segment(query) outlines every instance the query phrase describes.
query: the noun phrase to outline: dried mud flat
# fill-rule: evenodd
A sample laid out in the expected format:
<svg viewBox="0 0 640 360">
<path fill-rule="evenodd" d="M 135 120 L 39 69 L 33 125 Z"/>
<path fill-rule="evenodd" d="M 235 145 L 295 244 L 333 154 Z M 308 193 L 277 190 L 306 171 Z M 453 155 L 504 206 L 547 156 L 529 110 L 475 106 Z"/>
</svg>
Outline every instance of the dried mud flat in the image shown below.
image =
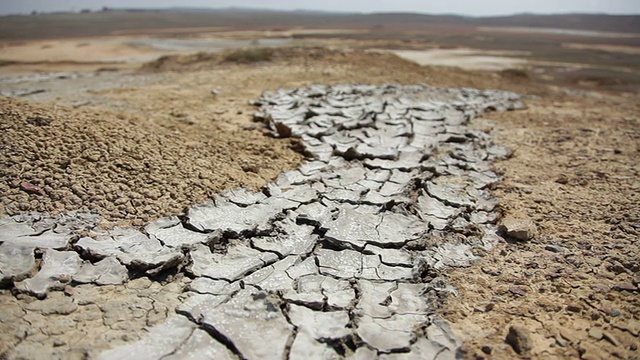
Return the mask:
<svg viewBox="0 0 640 360">
<path fill-rule="evenodd" d="M 637 357 L 638 336 L 638 172 L 638 95 L 566 93 L 518 79 L 440 68 L 423 68 L 388 55 L 313 51 L 258 66 L 178 61 L 170 73 L 162 71 L 163 80 L 141 88 L 116 89 L 57 100 L 59 104 L 88 104 L 75 110 L 46 103 L 38 106 L 4 99 L 13 116 L 3 116 L 3 124 L 14 130 L 3 141 L 16 164 L 23 164 L 29 177 L 16 165 L 7 192 L 5 212 L 75 210 L 79 208 L 104 211 L 109 206 L 77 195 L 79 207 L 69 206 L 49 195 L 66 189 L 67 183 L 38 183 L 41 178 L 54 178 L 61 170 L 26 156 L 38 150 L 27 143 L 32 133 L 45 144 L 47 128 L 70 119 L 107 118 L 100 147 L 104 152 L 144 144 L 150 137 L 160 146 L 149 146 L 145 156 L 158 160 L 157 169 L 173 168 L 181 156 L 171 157 L 192 140 L 196 151 L 186 151 L 189 180 L 198 154 L 222 151 L 210 171 L 219 175 L 203 185 L 202 199 L 239 184 L 259 188 L 287 168 L 296 168 L 302 156 L 287 147 L 300 147 L 297 141 L 269 139 L 255 130 L 262 127 L 249 121 L 255 109 L 247 103 L 275 86 L 304 87 L 319 83 L 416 83 L 452 87 L 500 88 L 541 95 L 536 99 L 525 99 L 530 109 L 482 115 L 492 120 L 473 120 L 471 124 L 491 132 L 494 142 L 516 150 L 511 158 L 495 165 L 503 181 L 490 188 L 500 203 L 499 212 L 523 221 L 534 220 L 537 236 L 524 242 L 497 242 L 495 250 L 475 250 L 467 257 L 482 256 L 476 263 L 448 262 L 446 272 L 428 261 L 424 275 L 416 278 L 416 257 L 434 258 L 433 249 L 453 242 L 441 238 L 415 248 L 404 243 L 382 244 L 380 239 L 368 239 L 373 229 L 351 239 L 318 226 L 325 222 L 374 217 L 418 216 L 397 210 L 413 202 L 396 199 L 392 206 L 351 198 L 355 189 L 332 194 L 340 211 L 358 213 L 322 221 L 297 216 L 292 228 L 308 228 L 314 238 L 311 252 L 304 246 L 288 254 L 273 246 L 288 246 L 285 240 L 269 241 L 269 235 L 288 234 L 283 225 L 244 234 L 253 236 L 250 246 L 236 238 L 244 231 L 241 227 L 223 235 L 201 234 L 212 223 L 185 222 L 200 231 L 192 240 L 201 245 L 173 253 L 182 260 L 165 259 L 165 263 L 188 265 L 179 271 L 134 261 L 125 264 L 126 284 L 95 286 L 81 282 L 102 282 L 98 276 L 61 278 L 63 291 L 50 291 L 45 301 L 31 297 L 28 290 L 3 293 L 2 350 L 7 358 L 95 356 L 110 347 L 114 358 L 120 351 L 159 349 L 185 357 L 193 348 L 249 358 L 261 355 L 245 336 L 260 331 L 256 323 L 237 333 L 215 314 L 260 313 L 271 308 L 274 321 L 280 324 L 279 349 L 316 352 L 309 356 L 322 357 L 325 351 L 337 351 L 336 356 L 422 357 L 452 351 L 464 340 L 460 354 L 469 357 L 516 357 L 515 347 L 504 342 L 513 324 L 510 341 L 524 357 Z M 134 184 L 126 189 L 149 203 L 149 210 L 116 209 L 104 228 L 119 224 L 131 229 L 165 215 L 175 215 L 201 201 L 189 202 L 190 194 L 164 207 L 143 192 L 149 189 L 166 189 L 166 182 L 151 183 L 143 168 L 128 176 L 129 168 L 108 169 L 112 183 L 127 175 Z M 77 269 L 99 267 L 97 260 L 116 258 L 121 267 L 125 251 L 99 247 L 79 237 L 96 235 L 85 232 L 69 237 L 72 245 L 61 248 L 82 256 Z M 99 187 L 100 162 L 83 161 L 82 142 L 61 141 L 60 149 L 68 146 L 79 176 L 61 181 L 82 181 L 84 191 Z M 309 280 L 320 275 L 335 280 L 337 288 L 295 285 L 310 291 L 302 298 L 287 297 L 288 278 L 277 275 L 297 271 L 306 260 L 311 267 Z M 256 258 L 256 250 L 270 256 L 237 275 L 202 274 L 224 249 L 237 255 L 220 256 L 220 262 Z M 349 164 L 392 158 L 398 154 L 351 152 L 340 152 Z M 442 275 L 458 295 L 445 295 L 448 288 L 433 290 L 434 304 L 413 287 L 438 285 Z M 192 207 L 187 217 L 142 230 L 158 238 L 161 229 L 173 229 L 195 214 Z M 241 197 L 228 205 L 248 209 L 264 200 L 234 194 Z M 42 273 L 57 251 L 35 252 Z M 303 203 L 310 201 L 304 192 L 273 196 Z M 264 147 L 244 154 L 245 167 L 232 160 L 256 142 Z M 45 195 L 25 192 L 24 180 L 41 187 Z M 457 245 L 479 234 L 459 229 Z M 117 133 L 124 139 L 124 147 L 104 141 Z M 357 205 L 363 208 L 379 206 L 383 213 L 345 209 Z M 165 335 L 177 342 L 165 348 L 156 345 Z M 326 335 L 319 324 L 343 324 Z M 121 129 L 137 129 L 125 133 L 108 131 L 124 118 Z M 181 175 L 180 171 L 158 172 L 160 179 Z M 202 141 L 209 136 L 221 140 L 203 147 Z M 434 318 L 449 320 L 456 341 L 446 326 Z M 335 303 L 334 290 L 342 294 L 343 306 Z M 105 238 L 124 239 L 132 234 L 110 234 Z M 346 267 L 327 263 L 345 258 Z M 214 98 L 209 91 L 213 86 L 222 91 Z M 413 255 L 405 264 L 397 254 Z M 166 153 L 158 150 L 162 143 L 171 146 Z M 316 288 L 324 295 L 314 300 L 312 295 Z M 439 160 L 456 153 L 444 150 Z M 397 285 L 380 292 L 388 281 Z M 269 210 L 294 210 L 270 205 Z M 48 125 L 33 119 L 56 120 Z M 433 318 L 435 302 L 442 305 Z M 172 144 L 167 134 L 179 136 Z M 182 191 L 168 189 L 169 197 Z M 155 325 L 146 335 L 142 328 Z M 385 184 L 399 184 L 388 178 Z"/>
</svg>

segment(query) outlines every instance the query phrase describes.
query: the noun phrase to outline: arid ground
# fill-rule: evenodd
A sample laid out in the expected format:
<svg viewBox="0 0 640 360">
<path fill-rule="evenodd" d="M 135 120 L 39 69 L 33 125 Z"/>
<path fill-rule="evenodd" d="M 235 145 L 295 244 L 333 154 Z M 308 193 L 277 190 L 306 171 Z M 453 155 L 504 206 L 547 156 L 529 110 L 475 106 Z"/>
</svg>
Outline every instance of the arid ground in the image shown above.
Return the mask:
<svg viewBox="0 0 640 360">
<path fill-rule="evenodd" d="M 215 28 L 183 30 L 177 39 L 200 40 L 187 44 L 162 42 L 163 32 L 157 29 L 110 36 L 24 40 L 6 39 L 0 46 L 0 216 L 31 212 L 55 213 L 80 209 L 101 211 L 104 227 L 139 226 L 159 217 L 182 214 L 186 207 L 205 201 L 221 190 L 244 186 L 257 190 L 284 170 L 295 168 L 305 157 L 298 140 L 272 138 L 262 124 L 253 121 L 254 106 L 249 103 L 265 91 L 321 84 L 424 84 L 441 87 L 511 90 L 525 95 L 526 111 L 488 112 L 472 125 L 490 133 L 496 143 L 512 149 L 512 156 L 494 164 L 502 179 L 492 190 L 499 200 L 502 216 L 533 221 L 538 232 L 530 241 L 503 241 L 468 267 L 452 269 L 444 274 L 458 291 L 442 301 L 440 312 L 464 342 L 462 353 L 465 358 L 527 358 L 640 359 L 640 87 L 640 33 L 617 38 L 558 34 L 537 35 L 481 29 L 402 33 L 365 29 L 290 29 L 233 31 Z M 15 334 L 35 320 L 21 315 L 33 310 L 33 298 L 1 289 L 0 302 L 3 309 L 15 309 L 0 315 L 0 353 L 8 358 L 35 355 L 19 347 L 24 338 Z M 103 347 L 137 339 L 142 328 L 159 320 L 138 319 L 125 328 L 112 329 L 107 340 L 88 339 Z M 59 342 L 57 332 L 38 333 L 42 346 L 73 349 L 84 344 Z M 513 325 L 525 332 L 519 354 L 505 339 Z M 513 45 L 520 38 L 537 43 L 529 49 Z M 120 290 L 106 286 L 101 296 L 112 296 Z M 256 46 L 270 44 L 267 39 L 285 39 L 266 49 Z M 225 39 L 225 43 L 207 43 L 207 39 Z M 178 300 L 165 300 L 165 311 Z M 202 47 L 214 46 L 218 52 L 208 53 Z"/>
</svg>

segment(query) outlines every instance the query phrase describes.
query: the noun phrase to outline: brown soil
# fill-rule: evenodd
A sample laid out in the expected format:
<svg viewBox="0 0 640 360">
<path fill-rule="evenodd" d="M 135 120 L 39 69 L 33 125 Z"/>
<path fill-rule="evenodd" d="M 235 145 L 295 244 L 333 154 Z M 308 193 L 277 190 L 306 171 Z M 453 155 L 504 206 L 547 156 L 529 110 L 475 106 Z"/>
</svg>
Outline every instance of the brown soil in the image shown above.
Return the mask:
<svg viewBox="0 0 640 360">
<path fill-rule="evenodd" d="M 490 120 L 478 121 L 479 126 L 491 129 L 495 141 L 516 151 L 513 157 L 496 165 L 505 179 L 495 190 L 505 214 L 531 219 L 537 224 L 538 237 L 527 243 L 503 243 L 470 268 L 455 270 L 448 275 L 459 290 L 458 297 L 447 301 L 442 313 L 468 341 L 465 346 L 467 358 L 491 358 L 481 350 L 483 346 L 491 346 L 493 359 L 512 358 L 518 356 L 505 341 L 510 325 L 522 325 L 530 334 L 532 349 L 521 355 L 533 358 L 638 359 L 640 304 L 638 289 L 640 278 L 639 254 L 640 216 L 640 133 L 638 96 L 597 96 L 545 97 L 528 101 L 530 108 L 524 112 L 491 114 Z M 549 245 L 562 246 L 562 252 L 553 252 Z"/>
<path fill-rule="evenodd" d="M 256 188 L 273 179 L 285 169 L 294 167 L 302 157 L 288 149 L 290 142 L 270 139 L 254 129 L 243 129 L 237 122 L 220 125 L 215 112 L 198 119 L 188 112 L 170 111 L 163 113 L 115 113 L 98 109 L 76 110 L 54 106 L 33 105 L 20 101 L 1 98 L 0 105 L 3 109 L 0 124 L 0 141 L 3 145 L 0 160 L 0 191 L 3 195 L 1 212 L 12 215 L 22 212 L 43 212 L 54 213 L 66 210 L 87 209 L 99 211 L 107 221 L 119 225 L 140 225 L 149 220 L 164 216 L 180 214 L 186 207 L 212 198 L 214 194 L 224 189 L 244 186 Z M 25 191 L 24 181 L 43 189 L 43 193 Z M 208 98 L 193 99 L 192 102 L 216 102 L 210 93 Z M 228 105 L 218 106 L 218 111 L 230 111 Z"/>
<path fill-rule="evenodd" d="M 37 62 L 48 62 L 52 63 L 64 61 L 92 62 L 93 61 L 98 62 L 113 59 L 119 59 L 134 58 L 137 56 L 152 55 L 156 52 L 153 51 L 135 47 L 126 44 L 126 38 L 115 38 L 82 38 L 70 40 L 30 41 L 21 43 L 0 43 L 0 59 L 8 61 L 32 63 Z"/>
<path fill-rule="evenodd" d="M 91 208 L 102 211 L 111 223 L 136 225 L 154 217 L 180 213 L 184 207 L 203 201 L 222 189 L 238 186 L 259 187 L 285 169 L 295 167 L 302 157 L 290 148 L 290 141 L 265 137 L 251 121 L 252 107 L 247 103 L 266 90 L 315 84 L 358 83 L 424 83 L 437 86 L 508 89 L 540 97 L 528 100 L 529 110 L 491 114 L 474 122 L 492 133 L 496 142 L 516 150 L 513 157 L 496 165 L 505 180 L 494 189 L 505 213 L 535 220 L 539 237 L 526 243 L 503 242 L 469 268 L 450 271 L 448 276 L 460 294 L 446 299 L 441 313 L 466 340 L 466 357 L 511 358 L 518 356 L 505 340 L 510 325 L 522 325 L 531 339 L 531 349 L 520 355 L 524 358 L 638 358 L 640 307 L 638 299 L 638 233 L 640 229 L 640 152 L 639 95 L 635 94 L 568 94 L 525 77 L 438 67 L 422 67 L 392 55 L 319 49 L 278 51 L 271 62 L 242 65 L 223 62 L 220 56 L 171 57 L 147 66 L 140 73 L 161 73 L 165 80 L 152 86 L 105 91 L 98 94 L 110 102 L 74 110 L 48 103 L 37 105 L 2 98 L 0 142 L 1 200 L 7 213 Z M 42 187 L 46 195 L 30 194 L 19 188 L 23 180 Z M 561 245 L 562 253 L 545 250 L 547 245 Z M 221 91 L 215 98 L 210 92 L 213 87 Z"/>
<path fill-rule="evenodd" d="M 270 139 L 258 130 L 259 126 L 251 122 L 254 108 L 248 104 L 264 91 L 282 86 L 295 87 L 321 83 L 381 83 L 392 82 L 406 84 L 421 82 L 437 86 L 495 88 L 505 88 L 507 77 L 493 77 L 447 68 L 426 68 L 389 54 L 331 51 L 323 49 L 289 49 L 276 52 L 273 62 L 245 65 L 224 62 L 224 54 L 167 57 L 144 66 L 140 72 L 165 72 L 165 80 L 152 86 L 104 91 L 97 94 L 108 99 L 108 104 L 80 109 L 66 108 L 52 104 L 31 104 L 3 97 L 0 139 L 3 145 L 0 189 L 2 193 L 0 213 L 12 215 L 22 212 L 56 212 L 79 209 L 99 210 L 109 225 L 140 225 L 149 220 L 182 213 L 185 207 L 210 199 L 223 189 L 245 186 L 258 188 L 286 169 L 294 167 L 303 157 L 291 149 L 291 141 Z M 42 188 L 44 194 L 30 193 L 21 188 L 23 181 Z M 523 91 L 527 84 L 509 83 L 512 89 Z M 213 87 L 222 92 L 216 96 L 210 93 Z"/>
</svg>

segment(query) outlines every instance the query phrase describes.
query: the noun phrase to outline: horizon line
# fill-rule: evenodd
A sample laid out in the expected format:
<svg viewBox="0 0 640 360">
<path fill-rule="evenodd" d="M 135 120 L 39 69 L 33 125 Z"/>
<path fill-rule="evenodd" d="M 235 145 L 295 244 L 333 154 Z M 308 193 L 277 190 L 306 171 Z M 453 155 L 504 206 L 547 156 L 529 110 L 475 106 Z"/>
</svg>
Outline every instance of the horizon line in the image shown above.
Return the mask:
<svg viewBox="0 0 640 360">
<path fill-rule="evenodd" d="M 202 10 L 215 12 L 229 10 L 264 12 L 281 12 L 292 13 L 301 12 L 330 14 L 351 15 L 399 14 L 410 15 L 447 16 L 453 17 L 476 18 L 509 17 L 526 15 L 541 16 L 582 15 L 607 16 L 623 16 L 627 17 L 640 16 L 640 13 L 627 14 L 600 12 L 582 12 L 578 11 L 562 12 L 533 12 L 529 11 L 523 12 L 504 14 L 482 15 L 468 15 L 456 13 L 432 13 L 416 11 L 377 11 L 367 12 L 311 9 L 277 9 L 234 6 L 224 7 L 188 6 L 148 7 L 117 7 L 103 6 L 99 8 L 86 8 L 65 10 L 47 11 L 40 11 L 34 10 L 30 12 L 1 14 L 0 16 L 31 16 L 36 15 L 69 14 L 98 13 L 112 11 L 174 11 L 178 12 L 182 10 L 187 11 Z"/>
</svg>

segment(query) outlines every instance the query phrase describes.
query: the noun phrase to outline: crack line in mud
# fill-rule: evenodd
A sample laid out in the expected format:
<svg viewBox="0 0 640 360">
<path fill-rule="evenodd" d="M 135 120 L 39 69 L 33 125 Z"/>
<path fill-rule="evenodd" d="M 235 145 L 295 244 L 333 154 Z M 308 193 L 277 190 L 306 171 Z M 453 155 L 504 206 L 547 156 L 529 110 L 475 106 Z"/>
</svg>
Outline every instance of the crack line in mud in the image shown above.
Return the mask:
<svg viewBox="0 0 640 360">
<path fill-rule="evenodd" d="M 320 356 L 331 349 L 340 356 L 362 347 L 382 353 L 410 352 L 417 341 L 418 330 L 405 330 L 408 336 L 398 335 L 399 329 L 417 329 L 431 322 L 438 299 L 446 289 L 434 269 L 470 261 L 462 245 L 439 246 L 429 242 L 432 236 L 444 240 L 447 232 L 460 233 L 470 245 L 493 230 L 487 223 L 474 224 L 471 219 L 496 210 L 489 193 L 474 190 L 488 181 L 497 181 L 497 175 L 483 172 L 492 158 L 486 137 L 465 127 L 470 118 L 488 109 L 519 109 L 517 94 L 495 91 L 438 89 L 425 86 L 370 85 L 335 85 L 266 93 L 255 103 L 261 107 L 259 119 L 266 121 L 277 137 L 300 137 L 307 152 L 314 157 L 297 170 L 284 173 L 256 194 L 244 189 L 223 192 L 210 202 L 190 207 L 184 216 L 162 219 L 147 225 L 144 230 L 122 229 L 98 233 L 74 241 L 75 231 L 59 234 L 45 230 L 34 236 L 34 248 L 48 237 L 73 245 L 77 252 L 46 248 L 39 274 L 15 284 L 17 290 L 41 295 L 60 285 L 51 279 L 64 275 L 80 281 L 82 271 L 92 271 L 106 278 L 118 271 L 155 277 L 170 271 L 184 272 L 200 285 L 186 291 L 190 298 L 175 311 L 190 320 L 240 358 L 263 356 L 294 358 L 302 356 L 302 348 Z M 292 319 L 291 310 L 307 309 L 320 318 L 309 335 L 300 336 L 300 329 Z M 41 219 L 25 217 L 22 223 L 2 223 L 14 232 L 33 235 L 33 224 Z M 321 316 L 338 316 L 329 310 L 348 314 L 348 322 L 343 329 Z M 77 214 L 70 221 L 91 232 L 97 222 Z M 89 264 L 76 253 L 98 260 L 113 258 L 117 262 Z M 271 344 L 269 349 L 257 349 L 254 344 L 261 341 Z M 24 253 L 20 259 L 29 265 L 32 254 Z M 111 279 L 115 284 L 124 282 L 128 277 Z M 345 116 L 352 107 L 360 115 Z M 333 116 L 340 103 L 342 116 Z M 12 248 L 5 240 L 0 250 Z M 482 172 L 482 176 L 470 176 L 471 171 Z M 8 274 L 10 280 L 24 275 Z"/>
</svg>

